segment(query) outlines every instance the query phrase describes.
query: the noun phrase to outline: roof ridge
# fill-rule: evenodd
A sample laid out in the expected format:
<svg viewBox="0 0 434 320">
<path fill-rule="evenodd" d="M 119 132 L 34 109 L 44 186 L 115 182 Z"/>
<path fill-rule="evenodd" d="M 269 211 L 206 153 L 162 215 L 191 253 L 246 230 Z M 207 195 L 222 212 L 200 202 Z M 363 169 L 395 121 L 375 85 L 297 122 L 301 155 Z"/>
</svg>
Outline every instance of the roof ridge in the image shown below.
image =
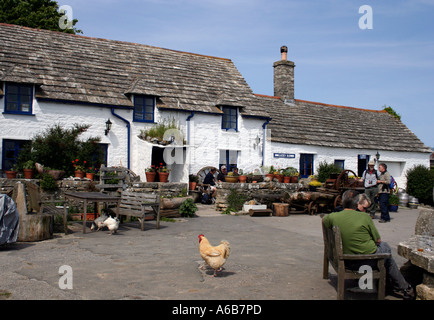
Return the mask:
<svg viewBox="0 0 434 320">
<path fill-rule="evenodd" d="M 258 94 L 254 93 L 255 96 L 267 98 L 280 99 L 280 97 L 276 96 L 265 95 L 263 94 Z"/>
<path fill-rule="evenodd" d="M 14 27 L 31 30 L 35 31 L 59 33 L 59 34 L 94 40 L 102 41 L 106 41 L 122 43 L 135 45 L 152 48 L 170 51 L 178 53 L 193 55 L 208 58 L 221 60 L 228 61 L 232 61 L 231 59 L 227 58 L 213 56 L 195 53 L 184 51 L 160 47 L 144 44 L 133 42 L 117 40 L 108 39 L 88 36 L 75 34 L 61 32 L 61 31 L 50 30 L 38 28 L 33 28 L 25 26 L 11 24 L 5 23 L 0 22 L 0 26 L 5 26 Z"/>
<path fill-rule="evenodd" d="M 320 105 L 332 107 L 342 108 L 346 109 L 350 109 L 363 111 L 381 113 L 387 113 L 387 111 L 385 110 L 376 110 L 360 108 L 346 106 L 329 104 L 319 102 L 307 101 L 308 100 L 293 99 L 298 102 L 302 102 Z"/>
</svg>

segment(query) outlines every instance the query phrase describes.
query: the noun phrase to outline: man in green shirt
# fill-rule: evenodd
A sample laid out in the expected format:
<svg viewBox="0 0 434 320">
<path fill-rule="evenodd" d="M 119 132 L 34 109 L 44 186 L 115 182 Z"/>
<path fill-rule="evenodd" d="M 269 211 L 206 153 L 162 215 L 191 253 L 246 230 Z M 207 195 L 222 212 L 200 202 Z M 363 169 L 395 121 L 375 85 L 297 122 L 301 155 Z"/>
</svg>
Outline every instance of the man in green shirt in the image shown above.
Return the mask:
<svg viewBox="0 0 434 320">
<path fill-rule="evenodd" d="M 363 194 L 359 195 L 357 191 L 353 190 L 348 190 L 342 195 L 342 199 L 344 210 L 326 215 L 323 219 L 324 225 L 328 228 L 335 226 L 339 227 L 341 234 L 343 250 L 343 254 L 363 254 L 386 253 L 391 253 L 391 248 L 386 242 L 382 242 L 378 231 L 369 215 L 365 213 L 366 209 L 370 207 L 370 199 Z M 385 260 L 386 271 L 391 280 L 394 287 L 403 293 L 404 299 L 410 299 L 412 288 L 405 280 L 400 272 L 396 263 L 392 257 Z"/>
</svg>

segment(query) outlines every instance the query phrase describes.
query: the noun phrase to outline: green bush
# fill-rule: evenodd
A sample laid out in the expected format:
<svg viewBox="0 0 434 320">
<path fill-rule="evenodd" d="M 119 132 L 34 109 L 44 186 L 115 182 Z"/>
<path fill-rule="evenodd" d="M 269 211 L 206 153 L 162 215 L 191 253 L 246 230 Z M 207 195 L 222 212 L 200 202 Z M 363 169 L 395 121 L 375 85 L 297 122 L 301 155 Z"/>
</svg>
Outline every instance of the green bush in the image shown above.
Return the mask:
<svg viewBox="0 0 434 320">
<path fill-rule="evenodd" d="M 407 181 L 407 185 L 406 192 L 410 195 L 416 197 L 420 203 L 429 204 L 434 204 L 433 198 L 434 176 L 434 171 L 428 169 L 429 168 L 422 165 L 418 165 L 407 171 L 406 175 Z"/>
<path fill-rule="evenodd" d="M 241 210 L 244 204 L 248 199 L 246 195 L 238 193 L 235 189 L 231 189 L 229 196 L 227 197 L 228 209 L 231 211 L 237 212 Z"/>
<path fill-rule="evenodd" d="M 84 125 L 76 124 L 70 129 L 63 129 L 58 123 L 35 136 L 31 141 L 20 153 L 18 159 L 18 163 L 22 166 L 26 161 L 31 160 L 39 163 L 46 167 L 59 170 L 64 170 L 68 176 L 74 173 L 73 161 L 77 159 L 82 163 L 86 160 L 87 166 L 92 166 L 99 167 L 103 159 L 98 144 L 102 139 L 98 137 L 91 137 L 85 140 L 79 140 L 79 136 L 86 131 L 91 125 Z"/>
<path fill-rule="evenodd" d="M 42 190 L 47 191 L 56 191 L 58 188 L 57 183 L 51 174 L 45 173 L 40 181 L 40 186 Z"/>
<path fill-rule="evenodd" d="M 319 164 L 319 166 L 317 175 L 318 177 L 318 181 L 322 182 L 323 183 L 328 179 L 330 178 L 330 174 L 335 173 L 340 174 L 342 171 L 342 169 L 338 167 L 333 164 L 329 164 L 325 161 L 324 161 Z"/>
<path fill-rule="evenodd" d="M 194 199 L 189 198 L 185 200 L 184 200 L 181 205 L 179 209 L 179 213 L 184 217 L 194 217 L 195 213 L 198 209 L 196 205 L 193 200 Z"/>
</svg>

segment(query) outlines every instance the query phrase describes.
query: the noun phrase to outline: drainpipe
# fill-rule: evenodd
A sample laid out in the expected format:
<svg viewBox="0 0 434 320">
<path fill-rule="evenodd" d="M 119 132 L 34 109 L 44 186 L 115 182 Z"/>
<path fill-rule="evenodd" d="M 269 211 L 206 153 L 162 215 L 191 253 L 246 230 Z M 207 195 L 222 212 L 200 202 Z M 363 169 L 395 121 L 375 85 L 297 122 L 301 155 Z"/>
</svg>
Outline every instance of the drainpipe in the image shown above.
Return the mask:
<svg viewBox="0 0 434 320">
<path fill-rule="evenodd" d="M 271 120 L 271 118 L 268 118 L 266 122 L 262 124 L 263 132 L 263 140 L 262 157 L 262 166 L 264 166 L 265 152 L 266 135 L 266 127 L 269 123 Z"/>
<path fill-rule="evenodd" d="M 188 116 L 186 120 L 187 122 L 187 144 L 190 145 L 190 122 L 191 118 L 193 118 L 195 114 L 193 110 L 189 116 Z M 188 173 L 190 173 L 191 165 L 190 160 L 189 162 L 189 166 Z M 190 157 L 191 155 L 191 148 L 190 150 Z"/>
<path fill-rule="evenodd" d="M 195 114 L 193 110 L 191 113 L 192 114 L 188 116 L 186 120 L 188 122 L 187 131 L 187 140 L 188 142 L 186 143 L 190 144 L 190 122 L 191 118 L 193 118 Z"/>
<path fill-rule="evenodd" d="M 131 145 L 130 136 L 130 122 L 119 115 L 115 113 L 115 109 L 113 108 L 111 108 L 111 113 L 116 117 L 120 119 L 126 123 L 127 131 L 127 168 L 130 169 L 130 143 Z"/>
</svg>

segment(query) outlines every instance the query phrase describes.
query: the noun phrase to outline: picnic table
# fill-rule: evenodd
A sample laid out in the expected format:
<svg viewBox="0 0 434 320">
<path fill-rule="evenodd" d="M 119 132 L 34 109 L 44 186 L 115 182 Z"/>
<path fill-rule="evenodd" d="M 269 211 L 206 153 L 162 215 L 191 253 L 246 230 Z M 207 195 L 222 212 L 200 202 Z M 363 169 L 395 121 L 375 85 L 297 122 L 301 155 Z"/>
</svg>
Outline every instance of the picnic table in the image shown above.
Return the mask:
<svg viewBox="0 0 434 320">
<path fill-rule="evenodd" d="M 121 198 L 118 196 L 114 196 L 99 192 L 65 192 L 64 195 L 65 200 L 68 201 L 74 200 L 83 202 L 84 209 L 83 224 L 83 233 L 86 233 L 86 225 L 87 205 L 89 202 L 94 203 L 102 203 L 106 204 L 111 203 L 116 203 L 117 207 L 116 212 L 117 217 L 119 213 L 119 206 Z M 65 235 L 67 232 L 66 220 L 67 212 L 67 207 L 65 204 L 64 209 L 64 223 Z"/>
</svg>

